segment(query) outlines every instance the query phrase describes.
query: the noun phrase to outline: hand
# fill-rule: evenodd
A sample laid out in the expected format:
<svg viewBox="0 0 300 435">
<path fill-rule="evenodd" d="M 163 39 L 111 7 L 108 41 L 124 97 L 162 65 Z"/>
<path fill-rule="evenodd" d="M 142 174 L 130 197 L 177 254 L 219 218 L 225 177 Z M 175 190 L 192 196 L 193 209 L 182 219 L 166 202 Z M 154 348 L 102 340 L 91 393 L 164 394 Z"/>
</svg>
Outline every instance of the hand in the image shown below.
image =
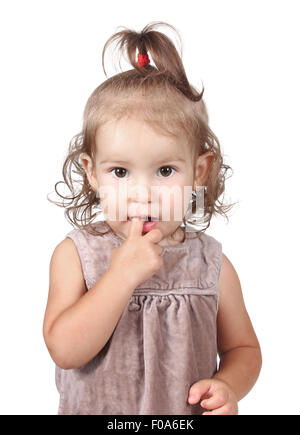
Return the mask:
<svg viewBox="0 0 300 435">
<path fill-rule="evenodd" d="M 126 277 L 131 284 L 135 287 L 149 279 L 156 271 L 160 269 L 163 264 L 163 260 L 160 254 L 162 253 L 163 248 L 157 243 L 161 241 L 163 234 L 159 229 L 153 229 L 143 236 L 142 234 L 143 220 L 138 218 L 134 218 L 130 223 L 129 233 L 127 238 L 123 244 L 112 251 L 109 269 L 116 273 Z"/>
<path fill-rule="evenodd" d="M 189 391 L 188 403 L 192 405 L 197 404 L 202 397 L 204 399 L 200 402 L 200 406 L 210 411 L 203 412 L 202 416 L 203 415 L 238 415 L 238 402 L 236 397 L 234 393 L 226 383 L 220 380 L 214 379 L 204 379 L 193 384 Z M 192 395 L 196 397 L 193 399 L 189 398 Z"/>
</svg>

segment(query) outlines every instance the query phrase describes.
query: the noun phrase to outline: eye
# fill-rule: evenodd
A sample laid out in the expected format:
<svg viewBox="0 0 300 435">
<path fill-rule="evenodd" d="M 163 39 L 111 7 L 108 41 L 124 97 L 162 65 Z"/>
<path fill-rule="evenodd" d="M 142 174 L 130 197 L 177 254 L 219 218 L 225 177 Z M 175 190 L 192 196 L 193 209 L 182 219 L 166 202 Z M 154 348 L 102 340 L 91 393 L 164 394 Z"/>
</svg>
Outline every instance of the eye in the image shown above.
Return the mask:
<svg viewBox="0 0 300 435">
<path fill-rule="evenodd" d="M 172 167 L 166 166 L 164 166 L 159 169 L 160 173 L 163 173 L 163 177 L 166 178 L 168 178 L 170 174 L 170 171 L 173 171 L 176 170 Z"/>
<path fill-rule="evenodd" d="M 116 175 L 117 178 L 125 178 L 125 175 L 127 171 L 125 168 L 117 167 L 112 169 L 108 172 L 118 171 L 116 172 L 121 176 Z"/>
</svg>

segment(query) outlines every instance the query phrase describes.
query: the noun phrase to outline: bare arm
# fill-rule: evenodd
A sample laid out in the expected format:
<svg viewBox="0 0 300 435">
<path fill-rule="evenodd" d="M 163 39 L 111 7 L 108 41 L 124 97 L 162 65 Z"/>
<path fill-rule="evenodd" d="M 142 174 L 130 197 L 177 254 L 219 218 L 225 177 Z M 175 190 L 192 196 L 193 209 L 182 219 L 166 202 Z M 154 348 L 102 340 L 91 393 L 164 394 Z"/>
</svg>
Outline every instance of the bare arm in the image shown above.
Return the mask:
<svg viewBox="0 0 300 435">
<path fill-rule="evenodd" d="M 221 415 L 234 415 L 238 413 L 238 401 L 248 393 L 254 385 L 261 370 L 262 360 L 259 343 L 244 304 L 239 278 L 233 266 L 227 257 L 223 253 L 219 284 L 219 304 L 217 321 L 218 335 L 218 351 L 220 358 L 220 365 L 219 369 L 212 378 L 199 380 L 190 387 L 188 402 L 195 405 L 200 400 L 200 405 L 208 410 L 202 414 Z"/>
<path fill-rule="evenodd" d="M 246 310 L 242 294 L 240 282 L 237 274 L 233 266 L 227 257 L 223 254 L 222 266 L 220 276 L 220 283 L 218 319 L 218 346 L 220 358 L 220 365 L 219 370 L 213 378 L 226 382 L 234 392 L 238 400 L 242 399 L 251 389 L 257 380 L 262 364 L 262 360 L 260 347 L 250 319 Z"/>
<path fill-rule="evenodd" d="M 82 273 L 80 260 L 74 243 L 69 237 L 60 243 L 55 249 L 50 262 L 50 284 L 47 308 L 44 323 L 44 338 L 50 354 L 55 363 L 62 368 L 69 369 L 82 366 L 93 358 L 106 344 L 113 332 L 118 321 L 134 290 L 133 285 L 108 269 L 87 293 Z"/>
</svg>

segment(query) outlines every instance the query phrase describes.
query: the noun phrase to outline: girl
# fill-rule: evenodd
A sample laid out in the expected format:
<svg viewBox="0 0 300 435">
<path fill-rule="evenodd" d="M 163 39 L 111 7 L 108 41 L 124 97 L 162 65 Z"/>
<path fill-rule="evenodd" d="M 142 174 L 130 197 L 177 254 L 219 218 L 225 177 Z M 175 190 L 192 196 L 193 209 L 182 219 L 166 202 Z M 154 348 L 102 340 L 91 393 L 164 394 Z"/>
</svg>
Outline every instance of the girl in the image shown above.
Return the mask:
<svg viewBox="0 0 300 435">
<path fill-rule="evenodd" d="M 255 383 L 261 368 L 260 347 L 244 304 L 238 275 L 230 261 L 222 251 L 221 243 L 205 233 L 213 214 L 226 212 L 231 206 L 226 206 L 218 199 L 224 191 L 225 173 L 230 167 L 224 164 L 218 140 L 209 127 L 207 112 L 202 96 L 188 82 L 181 58 L 170 39 L 154 28 L 163 22 L 153 22 L 139 33 L 126 29 L 113 35 L 104 46 L 102 61 L 104 72 L 104 53 L 108 44 L 117 39 L 122 50 L 125 46 L 132 69 L 109 78 L 92 93 L 86 104 L 82 131 L 71 144 L 63 169 L 64 180 L 71 192 L 70 196 L 59 195 L 70 202 L 65 207 L 68 220 L 76 226 L 55 248 L 50 263 L 50 286 L 43 328 L 44 341 L 55 364 L 55 378 L 60 397 L 58 414 L 237 414 L 239 400 L 246 395 Z M 74 189 L 74 173 L 79 175 L 79 192 Z M 201 205 L 199 192 L 204 194 Z M 93 222 L 98 213 L 101 218 Z M 151 65 L 150 54 L 155 65 Z"/>
</svg>

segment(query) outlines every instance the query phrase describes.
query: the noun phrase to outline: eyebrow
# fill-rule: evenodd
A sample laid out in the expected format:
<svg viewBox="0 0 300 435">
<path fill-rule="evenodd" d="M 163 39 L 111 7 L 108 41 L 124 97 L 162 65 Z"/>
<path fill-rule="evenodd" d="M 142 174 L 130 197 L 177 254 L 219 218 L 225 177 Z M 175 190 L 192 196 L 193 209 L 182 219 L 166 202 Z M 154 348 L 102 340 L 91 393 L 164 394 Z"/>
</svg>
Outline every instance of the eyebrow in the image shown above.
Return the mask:
<svg viewBox="0 0 300 435">
<path fill-rule="evenodd" d="M 164 162 L 186 162 L 185 158 L 177 157 L 176 158 L 172 158 L 160 159 L 160 160 L 155 162 L 156 164 L 160 164 Z M 132 162 L 121 160 L 114 160 L 116 161 L 110 160 L 102 160 L 98 163 L 101 164 L 109 163 L 114 164 L 124 164 L 126 165 L 131 163 Z"/>
</svg>

